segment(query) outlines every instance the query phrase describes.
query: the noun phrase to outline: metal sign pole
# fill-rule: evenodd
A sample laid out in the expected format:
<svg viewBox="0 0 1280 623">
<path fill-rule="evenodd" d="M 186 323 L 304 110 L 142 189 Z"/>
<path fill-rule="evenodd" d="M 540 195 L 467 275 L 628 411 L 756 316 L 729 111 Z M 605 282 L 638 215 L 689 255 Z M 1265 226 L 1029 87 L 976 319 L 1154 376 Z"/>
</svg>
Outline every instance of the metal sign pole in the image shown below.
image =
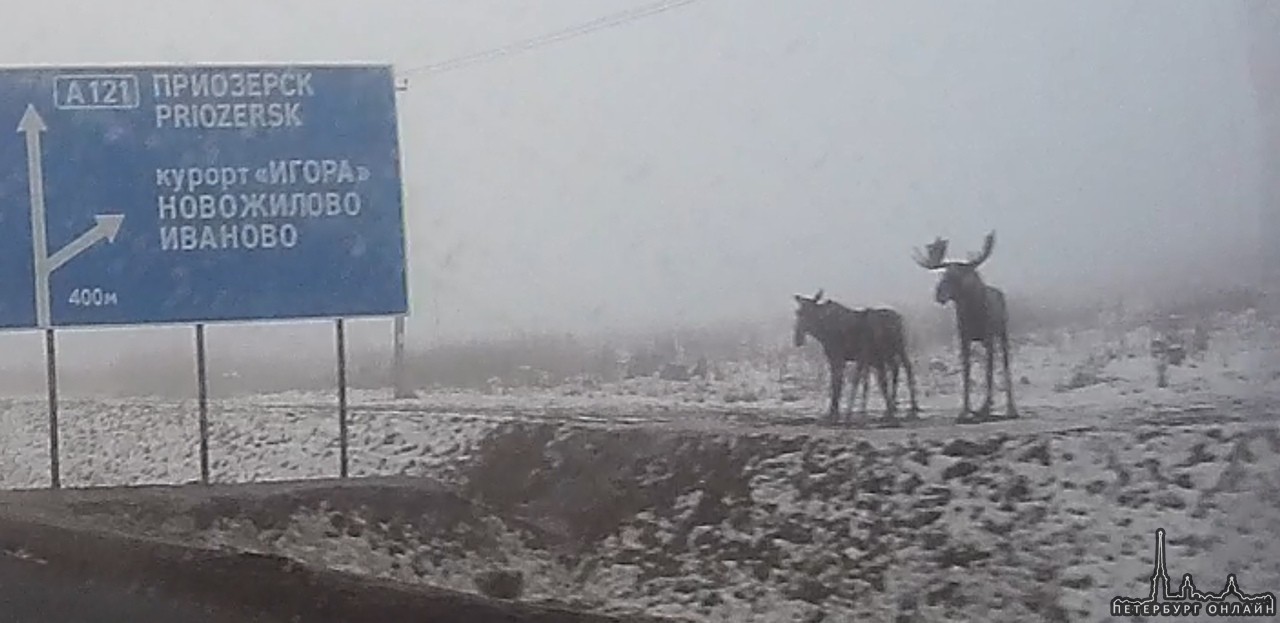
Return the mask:
<svg viewBox="0 0 1280 623">
<path fill-rule="evenodd" d="M 209 484 L 210 478 L 208 432 L 208 391 L 204 324 L 195 324 L 195 346 L 198 400 L 200 445 L 199 450 L 201 477 L 201 484 Z"/>
<path fill-rule="evenodd" d="M 337 319 L 336 325 L 337 376 L 338 386 L 340 448 L 340 478 L 348 478 L 348 448 L 347 393 L 346 349 L 345 338 L 345 323 L 343 319 Z"/>
<path fill-rule="evenodd" d="M 49 439 L 51 488 L 60 489 L 59 429 L 58 420 L 58 399 L 55 331 L 51 329 L 45 329 L 45 340 L 46 368 L 49 415 Z"/>
</svg>

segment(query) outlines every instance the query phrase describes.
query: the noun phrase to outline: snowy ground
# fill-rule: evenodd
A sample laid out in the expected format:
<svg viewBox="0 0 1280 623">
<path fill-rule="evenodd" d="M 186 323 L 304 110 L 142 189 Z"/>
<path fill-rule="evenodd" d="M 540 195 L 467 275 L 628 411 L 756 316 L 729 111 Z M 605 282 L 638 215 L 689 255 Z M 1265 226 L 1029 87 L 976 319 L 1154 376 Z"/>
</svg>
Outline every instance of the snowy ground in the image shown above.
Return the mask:
<svg viewBox="0 0 1280 623">
<path fill-rule="evenodd" d="M 571 421 L 587 425 L 704 425 L 710 428 L 776 424 L 812 427 L 826 406 L 825 372 L 797 355 L 779 364 L 746 363 L 725 364 L 717 381 L 681 383 L 645 378 L 604 385 L 581 383 L 545 389 L 499 387 L 490 392 L 434 392 L 413 400 L 391 400 L 388 392 L 351 391 L 351 470 L 354 475 L 435 474 L 503 420 Z M 1083 408 L 1106 417 L 1280 395 L 1280 331 L 1244 317 L 1222 319 L 1205 360 L 1171 370 L 1171 387 L 1157 390 L 1145 330 L 1108 340 L 1100 330 L 1023 339 L 1014 354 L 1015 399 L 1029 420 Z M 199 478 L 198 425 L 195 400 L 63 398 L 60 405 L 61 475 L 65 486 L 188 482 Z M 336 396 L 301 392 L 214 401 L 210 406 L 210 448 L 213 479 L 228 482 L 336 475 L 339 467 Z M 44 396 L 0 398 L 0 488 L 42 487 L 48 484 L 48 416 Z M 954 352 L 926 352 L 914 358 L 926 420 L 946 428 L 959 409 L 959 385 Z M 980 368 L 975 368 L 975 405 L 980 399 Z M 873 415 L 882 407 L 876 391 L 870 401 Z M 950 368 L 944 372 L 929 369 L 935 361 Z M 996 411 L 1003 409 L 1003 397 L 997 392 Z"/>
<path fill-rule="evenodd" d="M 1102 331 L 1025 339 L 1015 354 L 1015 390 L 1024 420 L 959 427 L 951 424 L 959 404 L 957 375 L 932 369 L 932 359 L 954 368 L 953 353 L 927 353 L 916 359 L 925 421 L 910 429 L 836 430 L 814 421 L 826 407 L 821 374 L 795 357 L 784 366 L 744 365 L 721 369 L 721 381 L 685 383 L 637 380 L 610 385 L 440 393 L 398 402 L 377 391 L 350 395 L 352 475 L 428 475 L 452 484 L 467 499 L 483 504 L 446 523 L 397 516 L 394 509 L 300 506 L 268 527 L 231 512 L 189 539 L 282 553 L 318 564 L 471 590 L 480 572 L 500 566 L 524 571 L 526 599 L 552 599 L 604 610 L 642 609 L 706 621 L 967 620 L 1103 620 L 1111 596 L 1144 596 L 1156 526 L 1168 529 L 1170 565 L 1210 588 L 1235 572 L 1245 591 L 1280 590 L 1280 548 L 1266 538 L 1280 531 L 1279 333 L 1247 317 L 1224 318 L 1204 360 L 1172 369 L 1172 386 L 1157 390 L 1144 331 L 1104 338 Z M 63 402 L 61 415 L 63 486 L 183 482 L 198 479 L 195 404 L 140 400 Z M 215 402 L 210 409 L 213 478 L 223 482 L 331 476 L 338 470 L 336 407 L 330 395 L 285 394 Z M 47 417 L 42 399 L 18 397 L 0 403 L 0 486 L 39 487 L 48 484 Z"/>
</svg>

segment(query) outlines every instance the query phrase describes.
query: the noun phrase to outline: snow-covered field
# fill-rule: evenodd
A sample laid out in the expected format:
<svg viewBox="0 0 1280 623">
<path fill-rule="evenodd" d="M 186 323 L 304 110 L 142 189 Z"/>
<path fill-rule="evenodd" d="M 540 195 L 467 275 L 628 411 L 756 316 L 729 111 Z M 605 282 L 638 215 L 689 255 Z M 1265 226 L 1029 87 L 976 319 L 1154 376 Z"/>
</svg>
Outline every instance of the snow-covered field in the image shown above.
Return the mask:
<svg viewBox="0 0 1280 623">
<path fill-rule="evenodd" d="M 400 402 L 381 392 L 351 392 L 351 475 L 424 475 L 447 482 L 476 506 L 447 522 L 415 519 L 385 508 L 299 507 L 269 527 L 232 512 L 187 539 L 281 553 L 314 563 L 470 590 L 484 569 L 507 568 L 523 571 L 525 599 L 549 599 L 604 610 L 643 610 L 708 621 L 957 620 L 1102 620 L 1113 595 L 1145 596 L 1155 526 L 1169 531 L 1171 573 L 1193 573 L 1201 586 L 1215 586 L 1234 572 L 1246 591 L 1280 590 L 1280 548 L 1267 537 L 1280 532 L 1280 332 L 1248 316 L 1221 318 L 1204 359 L 1172 369 L 1170 388 L 1157 389 L 1145 330 L 1120 336 L 1093 330 L 1023 339 L 1014 355 L 1015 390 L 1023 420 L 962 426 L 951 424 L 960 404 L 953 352 L 923 353 L 915 359 L 925 420 L 905 429 L 832 429 L 815 420 L 826 409 L 823 373 L 796 356 L 781 363 L 723 365 L 715 380 L 683 383 L 640 378 L 613 384 L 577 383 L 546 389 L 496 387 L 488 392 L 435 392 Z M 186 482 L 199 478 L 195 402 L 64 400 L 61 411 L 61 471 L 64 486 Z M 215 401 L 209 414 L 213 479 L 225 482 L 332 476 L 338 471 L 337 406 L 332 396 L 298 393 Z M 48 484 L 47 414 L 41 397 L 13 397 L 0 404 L 0 485 L 11 489 Z"/>
</svg>

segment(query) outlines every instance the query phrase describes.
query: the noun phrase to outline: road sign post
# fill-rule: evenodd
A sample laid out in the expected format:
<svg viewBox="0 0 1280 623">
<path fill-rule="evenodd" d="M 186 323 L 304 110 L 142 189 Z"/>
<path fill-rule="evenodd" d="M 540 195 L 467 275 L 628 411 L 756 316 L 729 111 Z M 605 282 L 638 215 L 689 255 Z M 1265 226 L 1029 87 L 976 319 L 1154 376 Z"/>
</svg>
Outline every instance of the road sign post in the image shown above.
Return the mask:
<svg viewBox="0 0 1280 623">
<path fill-rule="evenodd" d="M 347 478 L 349 473 L 348 450 L 348 427 L 347 382 L 345 324 L 343 319 L 337 319 L 335 332 L 336 342 L 339 423 L 340 461 L 340 478 Z"/>
<path fill-rule="evenodd" d="M 208 397 L 207 374 L 205 339 L 205 324 L 195 324 L 195 344 L 197 387 L 199 434 L 199 456 L 202 484 L 209 484 L 210 478 L 208 432 Z"/>
<path fill-rule="evenodd" d="M 45 340 L 46 378 L 49 409 L 48 425 L 49 429 L 49 441 L 51 488 L 56 489 L 60 488 L 60 465 L 59 442 L 58 402 L 56 350 L 56 338 L 54 329 L 45 329 Z"/>
<path fill-rule="evenodd" d="M 392 369 L 393 396 L 396 400 L 414 398 L 414 393 L 408 386 L 408 380 L 405 368 L 405 318 L 402 314 L 395 317 L 393 325 L 393 346 Z"/>
<path fill-rule="evenodd" d="M 147 66 L 0 68 L 0 121 L 7 117 L 16 129 L 12 140 L 0 142 L 0 169 L 27 177 L 25 186 L 0 186 L 0 202 L 9 226 L 0 228 L 0 277 L 6 295 L 0 298 L 0 329 L 39 329 L 398 316 L 407 313 L 404 228 L 394 78 L 390 67 L 381 65 L 155 65 Z"/>
</svg>

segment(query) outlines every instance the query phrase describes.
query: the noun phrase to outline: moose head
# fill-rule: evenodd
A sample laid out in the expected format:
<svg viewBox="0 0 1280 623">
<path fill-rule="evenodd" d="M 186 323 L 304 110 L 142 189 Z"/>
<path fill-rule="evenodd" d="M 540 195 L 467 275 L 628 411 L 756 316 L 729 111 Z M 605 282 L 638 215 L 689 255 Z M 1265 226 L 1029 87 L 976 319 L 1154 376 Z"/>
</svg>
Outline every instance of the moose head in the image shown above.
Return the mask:
<svg viewBox="0 0 1280 623">
<path fill-rule="evenodd" d="M 977 253 L 971 254 L 965 261 L 945 259 L 949 241 L 940 237 L 926 247 L 925 253 L 914 250 L 915 262 L 927 270 L 943 270 L 942 276 L 935 290 L 935 300 L 939 305 L 944 305 L 970 292 L 981 293 L 983 289 L 983 283 L 977 272 L 977 268 L 989 258 L 992 253 L 995 242 L 995 234 L 994 230 L 987 234 L 982 250 Z"/>
<path fill-rule="evenodd" d="M 820 288 L 812 298 L 797 294 L 793 296 L 799 306 L 795 312 L 796 318 L 794 333 L 794 346 L 799 347 L 804 346 L 806 334 L 811 332 L 815 328 L 821 307 L 821 301 L 824 291 Z"/>
</svg>

